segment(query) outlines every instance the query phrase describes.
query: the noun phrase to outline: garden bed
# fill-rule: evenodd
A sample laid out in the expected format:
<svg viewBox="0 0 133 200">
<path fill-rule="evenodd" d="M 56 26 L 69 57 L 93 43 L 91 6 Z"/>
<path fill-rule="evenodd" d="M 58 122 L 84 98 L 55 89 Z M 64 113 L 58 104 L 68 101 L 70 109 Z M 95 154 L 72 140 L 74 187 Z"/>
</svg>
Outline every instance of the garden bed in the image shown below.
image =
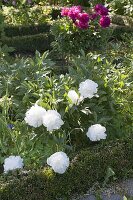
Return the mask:
<svg viewBox="0 0 133 200">
<path fill-rule="evenodd" d="M 104 183 L 108 168 L 110 167 L 113 170 L 114 174 L 108 181 L 113 179 L 115 177 L 120 180 L 124 178 L 133 177 L 133 161 L 132 157 L 133 153 L 133 138 L 128 138 L 130 139 L 112 141 L 101 144 L 96 144 L 96 146 L 85 149 L 78 153 L 71 155 L 71 165 L 68 171 L 63 175 L 57 175 L 50 170 L 52 169 L 46 168 L 36 171 L 32 171 L 28 172 L 24 171 L 12 176 L 11 175 L 1 178 L 0 185 L 0 196 L 2 200 L 29 200 L 27 199 L 34 200 L 55 200 L 60 198 L 63 199 L 70 199 L 75 193 L 80 194 L 86 192 L 89 187 L 92 187 L 95 182 Z"/>
<path fill-rule="evenodd" d="M 118 23 L 112 18 L 113 23 L 111 24 L 109 9 L 103 5 L 97 5 L 92 5 L 90 13 L 79 6 L 75 6 L 61 9 L 62 17 L 50 22 L 52 16 L 47 18 L 44 11 L 41 7 L 25 7 L 29 13 L 25 12 L 24 7 L 20 6 L 15 12 L 13 7 L 10 8 L 11 16 L 6 18 L 11 24 L 4 26 L 2 14 L 1 17 L 0 35 L 2 44 L 0 44 L 0 60 L 1 64 L 0 75 L 0 148 L 1 152 L 0 161 L 0 200 L 69 200 L 76 195 L 83 194 L 97 183 L 100 187 L 105 186 L 109 183 L 112 182 L 133 177 L 133 158 L 132 113 L 132 49 L 133 45 L 132 40 L 132 25 L 126 22 Z M 14 57 L 9 56 L 12 49 L 7 46 L 15 47 Z M 19 57 L 17 53 L 29 54 L 33 56 Z M 41 54 L 41 52 L 46 50 L 50 50 Z M 55 14 L 61 11 L 55 10 Z M 15 14 L 15 18 L 11 18 Z"/>
</svg>

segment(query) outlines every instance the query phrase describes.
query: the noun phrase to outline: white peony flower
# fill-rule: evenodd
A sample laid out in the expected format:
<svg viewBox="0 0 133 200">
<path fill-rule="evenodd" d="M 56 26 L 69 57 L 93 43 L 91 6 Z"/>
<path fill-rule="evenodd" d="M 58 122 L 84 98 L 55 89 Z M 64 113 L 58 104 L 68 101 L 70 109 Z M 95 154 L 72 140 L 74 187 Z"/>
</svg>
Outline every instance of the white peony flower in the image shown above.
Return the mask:
<svg viewBox="0 0 133 200">
<path fill-rule="evenodd" d="M 80 83 L 79 86 L 79 92 L 81 95 L 82 96 L 85 98 L 90 98 L 90 99 L 94 96 L 96 96 L 94 95 L 98 92 L 97 91 L 98 84 L 91 80 L 88 79 L 86 80 L 85 81 Z"/>
<path fill-rule="evenodd" d="M 4 172 L 6 173 L 11 170 L 19 169 L 23 168 L 24 164 L 23 163 L 23 159 L 19 156 L 10 156 L 4 160 Z"/>
<path fill-rule="evenodd" d="M 47 130 L 51 132 L 52 131 L 56 129 L 59 129 L 64 123 L 61 118 L 61 116 L 57 111 L 53 110 L 48 110 L 43 117 L 43 124 L 47 129 Z"/>
<path fill-rule="evenodd" d="M 106 132 L 106 128 L 105 127 L 100 125 L 101 124 L 94 124 L 96 125 L 91 125 L 93 126 L 89 127 L 88 131 L 86 135 L 87 135 L 87 138 L 88 136 L 90 140 L 93 141 L 98 141 L 102 139 L 106 139 L 107 136 L 105 132 Z"/>
<path fill-rule="evenodd" d="M 71 100 L 73 104 L 77 104 L 79 97 L 75 90 L 71 90 L 68 92 L 68 96 Z"/>
<path fill-rule="evenodd" d="M 45 109 L 41 107 L 36 104 L 30 108 L 26 113 L 25 122 L 31 126 L 36 127 L 34 128 L 41 126 L 43 122 L 42 123 L 42 119 L 43 115 L 47 112 L 46 111 Z"/>
<path fill-rule="evenodd" d="M 53 154 L 47 159 L 47 164 L 51 166 L 52 168 L 56 173 L 63 174 L 69 166 L 69 159 L 67 155 L 63 152 L 57 152 Z"/>
</svg>

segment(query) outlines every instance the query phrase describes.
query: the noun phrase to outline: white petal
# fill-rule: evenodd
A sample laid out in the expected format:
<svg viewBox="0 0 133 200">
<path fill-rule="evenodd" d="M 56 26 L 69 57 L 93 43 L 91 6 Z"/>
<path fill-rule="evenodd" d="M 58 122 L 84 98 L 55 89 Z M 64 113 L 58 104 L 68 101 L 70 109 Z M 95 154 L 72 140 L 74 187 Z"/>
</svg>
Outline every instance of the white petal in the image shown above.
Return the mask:
<svg viewBox="0 0 133 200">
<path fill-rule="evenodd" d="M 91 125 L 93 126 L 89 127 L 87 134 L 86 132 L 87 138 L 88 136 L 90 140 L 93 141 L 98 141 L 102 139 L 106 139 L 107 136 L 105 132 L 106 132 L 106 128 L 105 127 L 100 125 L 101 124 L 94 124 L 96 125 Z"/>
<path fill-rule="evenodd" d="M 61 116 L 57 111 L 53 110 L 48 110 L 43 117 L 43 124 L 47 129 L 48 131 L 52 131 L 56 129 L 59 129 L 64 123 L 61 118 Z"/>
<path fill-rule="evenodd" d="M 36 127 L 38 127 L 42 125 L 42 118 L 46 111 L 45 109 L 41 107 L 36 104 L 30 108 L 26 113 L 25 122 L 31 126 Z"/>
<path fill-rule="evenodd" d="M 57 173 L 62 174 L 66 171 L 69 166 L 69 159 L 65 153 L 63 152 L 56 152 L 47 159 L 47 164 L 51 166 L 53 170 Z"/>
<path fill-rule="evenodd" d="M 79 87 L 79 91 L 80 95 L 84 97 L 85 98 L 90 98 L 91 99 L 97 92 L 97 90 L 98 84 L 91 80 L 88 79 L 86 80 L 85 81 L 80 83 Z"/>
</svg>

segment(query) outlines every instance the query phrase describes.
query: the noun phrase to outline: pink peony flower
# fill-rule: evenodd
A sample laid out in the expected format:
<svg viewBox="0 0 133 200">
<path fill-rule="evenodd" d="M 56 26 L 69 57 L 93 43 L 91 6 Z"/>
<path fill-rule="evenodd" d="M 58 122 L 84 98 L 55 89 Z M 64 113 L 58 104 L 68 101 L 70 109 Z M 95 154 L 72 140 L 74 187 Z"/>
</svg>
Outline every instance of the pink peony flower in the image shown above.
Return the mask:
<svg viewBox="0 0 133 200">
<path fill-rule="evenodd" d="M 108 15 L 109 10 L 104 6 L 101 4 L 97 4 L 94 8 L 94 9 L 98 14 L 103 16 L 104 14 L 104 16 L 107 15 Z"/>
<path fill-rule="evenodd" d="M 87 29 L 89 27 L 88 23 L 83 23 L 85 22 L 79 21 L 77 20 L 75 23 L 76 27 L 80 28 L 81 29 Z"/>
<path fill-rule="evenodd" d="M 79 6 L 72 6 L 71 9 L 75 10 L 79 10 L 77 11 L 82 12 L 82 8 L 79 4 Z"/>
<path fill-rule="evenodd" d="M 68 16 L 68 13 L 70 8 L 66 7 L 63 7 L 61 11 L 61 16 Z"/>
<path fill-rule="evenodd" d="M 89 22 L 89 15 L 86 13 L 79 13 L 78 17 L 79 21 L 83 22 L 81 23 L 85 23 Z"/>
<path fill-rule="evenodd" d="M 102 16 L 99 21 L 100 26 L 104 28 L 109 27 L 111 22 L 109 17 L 107 16 Z"/>
<path fill-rule="evenodd" d="M 72 6 L 69 10 L 68 15 L 74 22 L 77 18 L 80 12 L 81 14 L 82 11 L 81 6 Z"/>
</svg>

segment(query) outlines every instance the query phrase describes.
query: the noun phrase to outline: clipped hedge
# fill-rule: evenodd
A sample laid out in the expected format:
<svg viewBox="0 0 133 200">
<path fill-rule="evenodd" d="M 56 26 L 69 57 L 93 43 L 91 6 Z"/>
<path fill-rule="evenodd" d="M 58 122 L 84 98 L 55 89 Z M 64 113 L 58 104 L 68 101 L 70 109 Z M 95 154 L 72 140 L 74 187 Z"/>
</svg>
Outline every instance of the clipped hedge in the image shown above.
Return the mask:
<svg viewBox="0 0 133 200">
<path fill-rule="evenodd" d="M 2 39 L 2 43 L 5 44 L 6 44 L 11 47 L 13 47 L 15 48 L 15 52 L 22 52 L 24 53 L 29 52 L 33 52 L 33 53 L 37 50 L 41 52 L 44 51 L 49 50 L 51 49 L 50 45 L 53 40 L 53 36 L 52 36 L 49 34 L 44 33 L 46 34 L 39 33 L 41 34 L 31 35 L 22 36 L 10 37 L 5 37 Z"/>
<path fill-rule="evenodd" d="M 113 31 L 113 36 L 112 34 L 113 38 L 120 40 L 122 40 L 123 34 L 126 33 L 133 33 L 133 27 L 127 26 L 123 25 L 125 26 L 119 25 L 112 24 L 114 25 L 112 25 Z"/>
<path fill-rule="evenodd" d="M 0 181 L 0 199 L 5 200 L 55 200 L 60 198 L 66 200 L 70 200 L 73 194 L 79 194 L 84 192 L 96 182 L 103 182 L 108 167 L 111 167 L 114 172 L 115 172 L 115 176 L 119 179 L 129 176 L 133 178 L 133 138 L 127 140 L 111 142 L 101 143 L 89 148 L 83 150 L 77 154 L 75 156 L 71 163 L 71 165 L 65 174 L 61 175 L 55 174 L 51 169 L 47 168 L 43 170 L 36 172 L 32 172 L 24 176 L 20 173 L 19 178 L 10 178 L 10 181 L 6 178 Z"/>
<path fill-rule="evenodd" d="M 50 24 L 46 23 L 43 24 L 35 25 L 26 26 L 28 25 L 24 26 L 25 25 L 21 26 L 6 26 L 5 29 L 5 33 L 6 37 L 10 37 L 21 36 L 30 35 L 34 35 L 36 34 L 49 32 L 50 28 Z"/>
</svg>

